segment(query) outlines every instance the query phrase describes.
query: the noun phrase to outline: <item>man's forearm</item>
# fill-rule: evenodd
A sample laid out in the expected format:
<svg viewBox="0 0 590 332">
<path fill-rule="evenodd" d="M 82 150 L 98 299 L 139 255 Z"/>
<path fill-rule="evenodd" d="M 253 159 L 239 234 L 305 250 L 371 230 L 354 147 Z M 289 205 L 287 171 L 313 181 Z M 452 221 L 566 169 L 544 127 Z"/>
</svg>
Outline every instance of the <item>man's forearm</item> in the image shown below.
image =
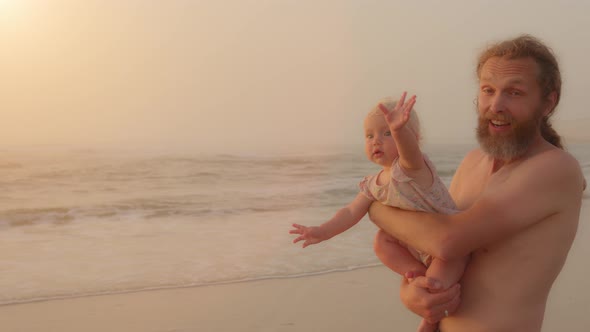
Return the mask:
<svg viewBox="0 0 590 332">
<path fill-rule="evenodd" d="M 378 203 L 373 203 L 370 208 L 369 212 L 370 218 L 376 225 L 397 239 L 419 250 L 441 259 L 450 259 L 449 248 L 451 244 L 448 219 L 447 215 L 403 210 Z"/>
</svg>

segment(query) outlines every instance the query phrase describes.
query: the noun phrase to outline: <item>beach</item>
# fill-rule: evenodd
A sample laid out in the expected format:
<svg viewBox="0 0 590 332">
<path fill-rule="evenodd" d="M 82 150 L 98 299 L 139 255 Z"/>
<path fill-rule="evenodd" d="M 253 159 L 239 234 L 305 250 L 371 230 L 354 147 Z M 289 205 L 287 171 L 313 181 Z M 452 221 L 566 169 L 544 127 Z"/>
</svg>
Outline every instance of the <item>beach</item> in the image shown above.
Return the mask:
<svg viewBox="0 0 590 332">
<path fill-rule="evenodd" d="M 534 106 L 535 115 L 551 105 L 551 125 L 562 135 L 564 148 L 578 160 L 585 178 L 590 181 L 590 116 L 584 106 L 588 66 L 586 33 L 590 28 L 590 2 L 515 2 L 509 7 L 474 1 L 449 2 L 349 1 L 0 1 L 0 43 L 6 51 L 0 57 L 0 107 L 6 123 L 0 135 L 0 332 L 71 331 L 159 332 L 260 331 L 415 331 L 421 319 L 404 307 L 399 298 L 400 276 L 384 267 L 373 250 L 377 226 L 365 215 L 354 227 L 323 242 L 304 248 L 289 231 L 296 225 L 321 226 L 357 196 L 363 180 L 384 170 L 368 147 L 370 136 L 363 124 L 367 114 L 386 98 L 415 95 L 420 129 L 415 131 L 420 148 L 447 189 L 464 157 L 478 145 L 475 128 L 480 112 L 508 112 L 489 128 L 498 133 L 525 122 L 527 109 Z M 590 330 L 590 292 L 585 290 L 590 252 L 590 187 L 584 195 L 579 230 L 568 258 L 549 295 L 543 332 Z M 555 88 L 555 105 L 546 103 L 531 86 L 528 63 L 516 80 L 503 80 L 483 61 L 486 47 L 520 36 L 549 46 L 560 66 L 551 61 L 550 87 Z M 508 285 L 521 277 L 527 258 L 552 259 L 533 250 L 544 247 L 547 241 L 537 241 L 513 269 L 482 270 Z M 481 304 L 495 303 L 483 277 L 482 291 Z M 544 187 L 548 192 L 563 194 L 554 188 Z"/>
<path fill-rule="evenodd" d="M 1 331 L 119 331 L 128 332 L 163 331 L 414 331 L 420 319 L 402 306 L 398 296 L 399 277 L 382 266 L 373 253 L 372 242 L 377 228 L 366 218 L 350 230 L 329 241 L 304 249 L 291 243 L 294 238 L 288 233 L 291 223 L 318 224 L 355 195 L 358 180 L 373 171 L 362 156 L 348 153 L 264 156 L 219 155 L 214 156 L 116 153 L 112 151 L 75 151 L 63 151 L 56 159 L 56 152 L 30 151 L 5 152 L 2 160 L 4 199 L 0 201 L 0 318 Z M 590 196 L 585 192 L 578 233 L 567 261 L 550 294 L 543 332 L 562 330 L 581 331 L 590 324 L 590 296 L 583 288 L 587 272 L 587 258 L 590 254 L 590 232 L 586 223 L 590 218 Z M 428 152 L 447 186 L 465 151 L 465 146 L 434 146 Z M 590 158 L 588 144 L 572 147 L 586 177 L 590 179 Z"/>
<path fill-rule="evenodd" d="M 0 318 L 4 331 L 232 331 L 358 331 L 370 327 L 375 331 L 391 331 L 391 326 L 407 326 L 406 331 L 418 321 L 409 315 L 399 315 L 403 311 L 395 294 L 398 279 L 381 267 L 298 278 L 264 280 L 231 284 L 91 297 L 8 306 L 0 308 Z"/>
<path fill-rule="evenodd" d="M 0 306 L 0 319 L 3 331 L 51 332 L 86 331 L 165 332 L 206 331 L 239 331 L 243 332 L 276 331 L 413 331 L 419 322 L 418 318 L 402 307 L 398 295 L 399 278 L 384 267 L 369 267 L 343 272 L 335 272 L 295 278 L 280 278 L 214 285 L 84 297 Z M 550 294 L 542 332 L 563 330 L 572 331 L 584 331 L 590 324 L 590 294 L 584 287 L 588 271 L 587 258 L 590 253 L 590 232 L 587 222 L 590 218 L 590 203 L 586 193 L 577 236 L 567 261 Z"/>
</svg>

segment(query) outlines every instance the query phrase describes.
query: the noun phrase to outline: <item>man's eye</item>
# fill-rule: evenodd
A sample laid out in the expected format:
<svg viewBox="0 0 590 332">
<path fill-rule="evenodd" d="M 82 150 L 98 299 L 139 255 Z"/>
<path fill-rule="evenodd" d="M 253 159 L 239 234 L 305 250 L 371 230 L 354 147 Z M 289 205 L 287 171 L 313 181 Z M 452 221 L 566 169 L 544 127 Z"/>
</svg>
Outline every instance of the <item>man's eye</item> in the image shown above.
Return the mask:
<svg viewBox="0 0 590 332">
<path fill-rule="evenodd" d="M 515 90 L 512 91 L 511 90 L 509 94 L 512 96 L 520 96 L 523 94 L 519 91 Z"/>
<path fill-rule="evenodd" d="M 481 91 L 486 94 L 490 94 L 493 93 L 493 89 L 489 88 L 482 88 Z"/>
</svg>

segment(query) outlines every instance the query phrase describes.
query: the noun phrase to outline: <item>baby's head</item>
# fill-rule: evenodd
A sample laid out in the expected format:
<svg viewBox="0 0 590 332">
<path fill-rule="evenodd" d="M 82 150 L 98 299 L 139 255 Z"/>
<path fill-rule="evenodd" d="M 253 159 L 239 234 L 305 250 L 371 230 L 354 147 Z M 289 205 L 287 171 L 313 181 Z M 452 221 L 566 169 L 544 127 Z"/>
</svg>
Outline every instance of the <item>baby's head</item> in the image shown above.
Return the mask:
<svg viewBox="0 0 590 332">
<path fill-rule="evenodd" d="M 367 118 L 375 116 L 381 117 L 385 123 L 385 120 L 382 112 L 379 107 L 379 103 L 380 104 L 384 105 L 388 110 L 392 110 L 398 102 L 390 97 L 385 97 L 378 102 L 368 113 L 365 121 L 365 128 L 367 125 Z M 412 132 L 416 137 L 419 142 L 422 137 L 420 133 L 420 123 L 417 114 L 413 108 L 410 113 L 410 119 L 406 125 Z"/>
</svg>

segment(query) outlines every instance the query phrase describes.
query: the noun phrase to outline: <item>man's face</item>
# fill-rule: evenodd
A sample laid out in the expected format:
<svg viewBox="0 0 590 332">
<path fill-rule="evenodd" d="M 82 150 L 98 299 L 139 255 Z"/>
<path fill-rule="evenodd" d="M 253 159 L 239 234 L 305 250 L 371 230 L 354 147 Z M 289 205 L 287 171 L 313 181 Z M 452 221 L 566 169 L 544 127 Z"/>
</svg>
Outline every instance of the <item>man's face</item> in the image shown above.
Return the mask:
<svg viewBox="0 0 590 332">
<path fill-rule="evenodd" d="M 540 121 L 548 112 L 546 104 L 542 102 L 541 90 L 537 81 L 538 66 L 532 58 L 512 59 L 493 57 L 486 61 L 480 73 L 480 83 L 478 99 L 478 112 L 479 118 L 477 132 L 477 138 L 483 150 L 493 157 L 503 160 L 511 160 L 521 156 L 526 152 L 531 144 L 539 136 Z"/>
</svg>

